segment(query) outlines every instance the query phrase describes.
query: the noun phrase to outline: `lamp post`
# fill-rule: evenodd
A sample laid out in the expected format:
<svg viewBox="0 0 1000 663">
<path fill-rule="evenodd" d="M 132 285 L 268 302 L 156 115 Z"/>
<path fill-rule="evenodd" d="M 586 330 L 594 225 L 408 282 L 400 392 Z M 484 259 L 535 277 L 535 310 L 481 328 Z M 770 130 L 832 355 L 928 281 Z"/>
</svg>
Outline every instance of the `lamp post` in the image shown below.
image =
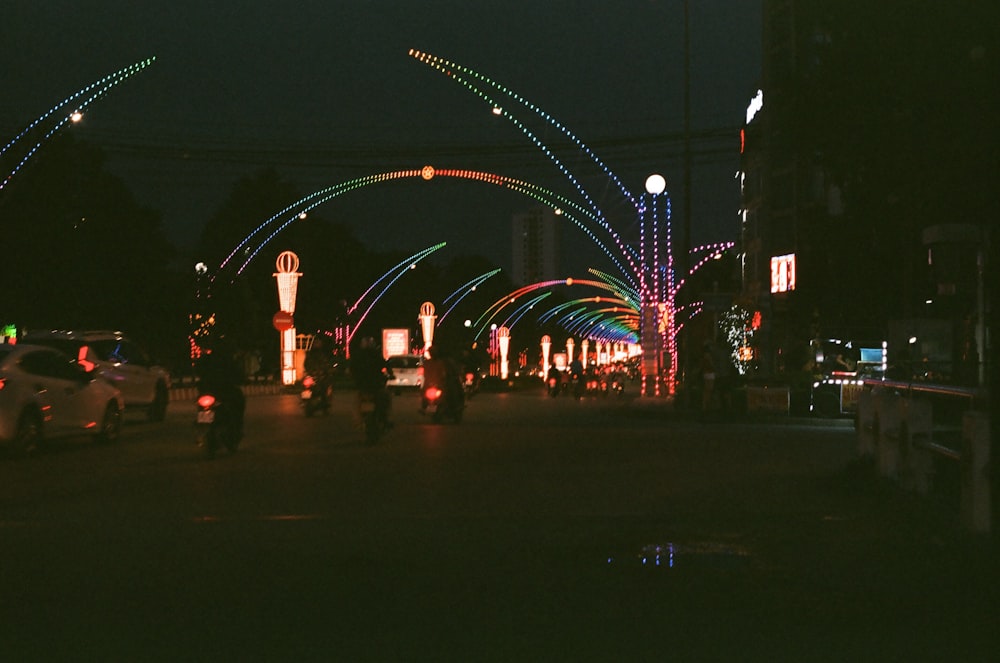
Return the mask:
<svg viewBox="0 0 1000 663">
<path fill-rule="evenodd" d="M 666 182 L 664 176 L 653 173 L 645 181 L 646 193 L 655 200 L 649 218 L 644 213 L 641 223 L 641 259 L 644 266 L 641 276 L 640 340 L 642 351 L 642 381 L 641 396 L 659 396 L 663 368 L 662 359 L 663 344 L 661 334 L 666 334 L 671 355 L 671 368 L 668 378 L 668 390 L 672 395 L 676 367 L 675 332 L 672 326 L 673 284 L 672 252 L 668 249 L 665 274 L 660 273 L 660 225 L 657 218 L 655 199 L 666 191 Z M 667 233 L 667 247 L 670 243 L 669 224 L 666 229 Z"/>
<path fill-rule="evenodd" d="M 276 260 L 276 271 L 273 275 L 276 279 L 277 283 L 279 302 L 279 310 L 273 318 L 273 324 L 280 334 L 280 361 L 282 384 L 287 385 L 294 384 L 297 378 L 294 363 L 294 353 L 296 345 L 296 336 L 293 317 L 297 292 L 297 281 L 302 274 L 298 272 L 299 264 L 298 256 L 293 251 L 283 251 Z"/>
</svg>

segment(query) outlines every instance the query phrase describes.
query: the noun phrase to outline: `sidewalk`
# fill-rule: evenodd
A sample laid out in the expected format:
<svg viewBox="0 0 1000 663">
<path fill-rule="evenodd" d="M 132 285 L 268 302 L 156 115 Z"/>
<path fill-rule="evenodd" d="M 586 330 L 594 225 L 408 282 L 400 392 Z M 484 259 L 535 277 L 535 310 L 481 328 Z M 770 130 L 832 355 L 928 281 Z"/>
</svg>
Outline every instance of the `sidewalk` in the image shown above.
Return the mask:
<svg viewBox="0 0 1000 663">
<path fill-rule="evenodd" d="M 926 497 L 905 490 L 897 483 L 879 476 L 873 462 L 859 457 L 844 466 L 818 469 L 814 478 L 778 482 L 773 476 L 751 491 L 768 498 L 746 505 L 744 517 L 732 525 L 741 537 L 735 542 L 751 551 L 739 569 L 719 567 L 719 578 L 700 579 L 701 585 L 675 592 L 676 600 L 713 604 L 712 617 L 718 617 L 717 603 L 728 606 L 729 623 L 719 627 L 731 640 L 710 645 L 701 654 L 742 652 L 743 660 L 760 660 L 763 652 L 774 652 L 767 660 L 850 661 L 994 661 L 1000 641 L 1000 558 L 995 535 L 974 535 L 961 526 L 959 516 L 959 464 L 943 461 L 933 489 Z M 854 421 L 769 414 L 702 417 L 700 412 L 677 411 L 666 400 L 636 399 L 624 406 L 630 415 L 661 418 L 666 423 L 703 427 L 708 431 L 774 427 L 775 435 L 808 437 L 807 429 L 854 431 Z M 761 463 L 784 462 L 779 459 L 761 459 Z M 692 619 L 678 613 L 677 620 Z"/>
</svg>

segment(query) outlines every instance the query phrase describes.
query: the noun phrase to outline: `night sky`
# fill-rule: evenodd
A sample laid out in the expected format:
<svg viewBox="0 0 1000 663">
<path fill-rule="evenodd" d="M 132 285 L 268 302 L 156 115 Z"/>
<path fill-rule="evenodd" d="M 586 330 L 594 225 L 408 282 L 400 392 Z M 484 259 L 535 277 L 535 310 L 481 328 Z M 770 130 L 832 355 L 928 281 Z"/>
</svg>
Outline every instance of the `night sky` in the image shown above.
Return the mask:
<svg viewBox="0 0 1000 663">
<path fill-rule="evenodd" d="M 462 64 L 506 85 L 556 118 L 590 146 L 633 192 L 640 193 L 648 173 L 664 173 L 673 202 L 675 224 L 682 218 L 683 8 L 682 0 L 607 0 L 479 2 L 475 0 L 375 1 L 101 2 L 82 0 L 16 0 L 2 4 L 0 51 L 4 65 L 0 110 L 0 136 L 5 141 L 61 100 L 106 75 L 155 55 L 156 62 L 93 104 L 84 122 L 70 130 L 108 150 L 111 170 L 122 176 L 142 203 L 161 212 L 166 235 L 183 250 L 193 246 L 204 223 L 220 205 L 237 179 L 270 164 L 306 194 L 354 178 L 401 168 L 480 168 L 573 195 L 563 175 L 511 124 L 492 115 L 488 106 L 468 91 L 408 55 L 411 47 Z M 700 0 L 691 2 L 691 128 L 693 135 L 692 227 L 695 243 L 736 239 L 738 130 L 760 77 L 760 0 Z M 496 187 L 453 181 L 382 184 L 334 199 L 318 211 L 324 217 L 349 224 L 370 248 L 416 250 L 444 240 L 450 254 L 478 253 L 509 267 L 511 213 L 530 207 L 530 200 Z M 581 254 L 566 267 L 603 266 L 580 232 L 568 230 L 566 248 Z M 598 177 L 586 183 L 611 219 L 621 202 Z"/>
</svg>

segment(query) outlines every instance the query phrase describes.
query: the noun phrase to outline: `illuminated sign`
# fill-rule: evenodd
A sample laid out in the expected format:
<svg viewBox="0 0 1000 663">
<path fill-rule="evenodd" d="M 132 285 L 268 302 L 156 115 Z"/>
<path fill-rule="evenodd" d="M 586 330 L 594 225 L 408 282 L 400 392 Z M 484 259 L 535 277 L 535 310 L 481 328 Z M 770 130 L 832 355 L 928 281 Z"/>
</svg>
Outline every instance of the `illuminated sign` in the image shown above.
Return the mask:
<svg viewBox="0 0 1000 663">
<path fill-rule="evenodd" d="M 752 98 L 746 110 L 746 124 L 750 124 L 757 112 L 761 110 L 763 105 L 763 93 L 761 89 L 758 89 L 756 95 Z"/>
<path fill-rule="evenodd" d="M 772 257 L 770 261 L 771 273 L 771 292 L 774 293 L 791 291 L 795 289 L 796 271 L 795 258 L 795 254 L 787 254 L 785 255 Z"/>
<path fill-rule="evenodd" d="M 409 354 L 409 329 L 403 329 L 382 329 L 382 336 L 383 357 L 386 358 L 392 356 Z"/>
</svg>

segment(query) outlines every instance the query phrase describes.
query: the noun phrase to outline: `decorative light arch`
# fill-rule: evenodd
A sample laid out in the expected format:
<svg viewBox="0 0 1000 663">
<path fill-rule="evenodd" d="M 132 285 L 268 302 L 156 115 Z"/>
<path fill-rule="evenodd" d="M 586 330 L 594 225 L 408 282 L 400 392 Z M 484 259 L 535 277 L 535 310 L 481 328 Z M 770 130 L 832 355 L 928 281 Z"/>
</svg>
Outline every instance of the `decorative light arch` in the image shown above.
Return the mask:
<svg viewBox="0 0 1000 663">
<path fill-rule="evenodd" d="M 50 120 L 54 122 L 34 145 L 28 147 L 14 167 L 0 182 L 0 190 L 4 189 L 18 172 L 40 148 L 50 138 L 63 128 L 78 121 L 87 107 L 115 86 L 144 69 L 155 61 L 155 56 L 140 61 L 119 70 L 96 81 L 67 97 L 37 118 L 4 145 L 0 152 L 0 159 L 35 130 L 42 131 Z"/>
</svg>

